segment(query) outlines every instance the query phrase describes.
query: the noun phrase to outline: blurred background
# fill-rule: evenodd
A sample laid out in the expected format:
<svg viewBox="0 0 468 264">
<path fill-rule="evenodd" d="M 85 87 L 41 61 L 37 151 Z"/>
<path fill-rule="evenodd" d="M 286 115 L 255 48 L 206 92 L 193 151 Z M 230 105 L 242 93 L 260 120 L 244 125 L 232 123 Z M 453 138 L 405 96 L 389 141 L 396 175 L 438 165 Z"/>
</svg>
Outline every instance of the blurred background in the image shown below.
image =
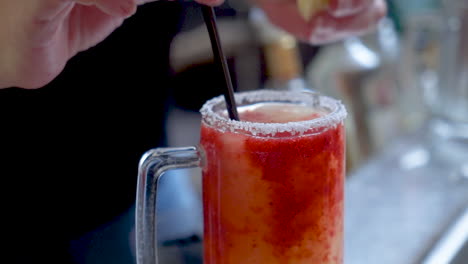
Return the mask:
<svg viewBox="0 0 468 264">
<path fill-rule="evenodd" d="M 354 37 L 328 45 L 316 46 L 298 42 L 291 36 L 271 24 L 261 11 L 244 0 L 229 1 L 216 9 L 221 39 L 228 60 L 236 91 L 259 89 L 309 89 L 340 99 L 345 103 L 350 116 L 346 119 L 347 135 L 347 175 L 345 263 L 411 264 L 416 263 L 468 263 L 466 242 L 468 235 L 468 220 L 464 217 L 468 204 L 468 8 L 465 0 L 456 1 L 422 0 L 417 1 L 387 0 L 389 12 L 374 31 L 364 36 Z M 188 2 L 179 2 L 184 7 L 180 28 L 170 47 L 171 79 L 169 83 L 171 94 L 167 115 L 166 129 L 169 146 L 196 145 L 198 141 L 200 116 L 198 111 L 205 101 L 221 93 L 219 86 L 222 76 L 217 76 L 207 32 L 198 5 Z M 202 236 L 201 179 L 199 169 L 174 171 L 162 178 L 158 210 L 159 214 L 160 264 L 201 263 Z M 103 228 L 109 234 L 121 234 L 117 239 L 129 239 L 128 247 L 133 250 L 133 213 L 131 209 L 125 216 Z M 110 246 L 99 251 L 89 250 L 82 263 L 121 263 L 128 263 L 132 259 L 115 258 L 115 250 Z M 96 238 L 92 235 L 83 239 L 95 242 Z M 459 240 L 449 237 L 455 232 Z"/>
<path fill-rule="evenodd" d="M 260 9 L 249 5 L 246 1 L 229 1 L 217 10 L 220 34 L 230 67 L 236 91 L 241 91 L 266 88 L 273 89 L 309 89 L 341 99 L 346 105 L 351 115 L 348 119 L 348 170 L 352 171 L 382 149 L 397 136 L 417 130 L 423 125 L 427 117 L 427 106 L 424 100 L 427 92 L 423 86 L 436 79 L 442 23 L 441 18 L 437 13 L 442 8 L 439 1 L 421 0 L 410 4 L 405 1 L 394 0 L 389 2 L 389 15 L 380 23 L 375 31 L 361 37 L 352 38 L 336 43 L 320 46 L 314 46 L 296 41 L 293 37 L 271 24 Z M 197 112 L 206 100 L 220 94 L 219 79 L 213 77 L 215 73 L 209 39 L 198 6 L 186 4 L 181 29 L 172 42 L 171 51 L 171 66 L 173 70 L 173 105 L 176 111 Z"/>
</svg>

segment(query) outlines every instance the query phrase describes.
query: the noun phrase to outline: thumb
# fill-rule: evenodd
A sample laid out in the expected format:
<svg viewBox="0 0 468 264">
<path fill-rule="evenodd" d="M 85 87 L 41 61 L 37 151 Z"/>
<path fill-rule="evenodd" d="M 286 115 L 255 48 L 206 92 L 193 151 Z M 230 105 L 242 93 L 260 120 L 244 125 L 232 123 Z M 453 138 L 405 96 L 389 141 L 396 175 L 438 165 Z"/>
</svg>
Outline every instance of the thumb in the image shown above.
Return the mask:
<svg viewBox="0 0 468 264">
<path fill-rule="evenodd" d="M 95 6 L 105 13 L 112 16 L 123 17 L 128 17 L 132 15 L 136 12 L 137 4 L 137 0 L 72 0 L 78 4 L 87 5 L 91 5 Z"/>
</svg>

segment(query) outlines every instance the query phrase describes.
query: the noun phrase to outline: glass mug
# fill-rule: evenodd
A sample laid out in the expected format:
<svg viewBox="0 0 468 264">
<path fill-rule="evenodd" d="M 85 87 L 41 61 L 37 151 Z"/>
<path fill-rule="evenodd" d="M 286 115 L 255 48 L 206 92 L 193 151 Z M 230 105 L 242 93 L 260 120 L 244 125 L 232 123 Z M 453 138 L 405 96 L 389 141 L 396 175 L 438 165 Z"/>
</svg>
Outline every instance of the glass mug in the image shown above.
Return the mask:
<svg viewBox="0 0 468 264">
<path fill-rule="evenodd" d="M 204 264 L 269 263 L 306 263 L 339 264 L 343 263 L 343 216 L 345 161 L 345 140 L 344 121 L 347 111 L 339 101 L 316 93 L 304 92 L 259 90 L 235 94 L 241 121 L 230 120 L 227 115 L 223 96 L 209 100 L 201 109 L 202 120 L 200 145 L 195 147 L 153 149 L 144 154 L 140 162 L 137 195 L 136 231 L 138 264 L 157 264 L 156 219 L 155 208 L 158 180 L 165 171 L 176 168 L 201 167 L 203 176 L 204 246 Z"/>
</svg>

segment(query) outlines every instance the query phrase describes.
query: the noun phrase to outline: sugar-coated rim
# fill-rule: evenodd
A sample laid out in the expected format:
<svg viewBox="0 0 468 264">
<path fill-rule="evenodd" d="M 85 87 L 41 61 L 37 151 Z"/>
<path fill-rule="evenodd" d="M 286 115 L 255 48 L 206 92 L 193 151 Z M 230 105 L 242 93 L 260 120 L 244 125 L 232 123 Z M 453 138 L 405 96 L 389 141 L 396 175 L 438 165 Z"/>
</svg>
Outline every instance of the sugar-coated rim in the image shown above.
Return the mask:
<svg viewBox="0 0 468 264">
<path fill-rule="evenodd" d="M 279 102 L 300 103 L 320 109 L 326 109 L 329 113 L 321 117 L 310 120 L 284 123 L 262 123 L 232 120 L 227 117 L 220 114 L 215 108 L 226 109 L 224 96 L 219 96 L 207 101 L 200 110 L 202 117 L 202 122 L 207 125 L 223 132 L 229 131 L 256 136 L 274 136 L 278 133 L 288 132 L 294 135 L 298 134 L 301 135 L 305 133 L 322 131 L 325 129 L 333 127 L 341 123 L 347 117 L 347 112 L 341 101 L 310 91 L 280 91 L 263 89 L 252 91 L 242 92 L 234 94 L 237 106 L 247 105 L 262 102 Z"/>
</svg>

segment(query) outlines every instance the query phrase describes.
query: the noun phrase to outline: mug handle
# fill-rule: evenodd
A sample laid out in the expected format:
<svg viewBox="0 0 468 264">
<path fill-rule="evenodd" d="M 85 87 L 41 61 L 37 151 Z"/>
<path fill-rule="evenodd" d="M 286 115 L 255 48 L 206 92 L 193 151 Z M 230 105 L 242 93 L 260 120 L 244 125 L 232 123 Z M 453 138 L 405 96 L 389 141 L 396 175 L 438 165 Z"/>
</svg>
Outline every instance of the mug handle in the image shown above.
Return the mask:
<svg viewBox="0 0 468 264">
<path fill-rule="evenodd" d="M 201 160 L 199 150 L 195 147 L 181 147 L 177 148 L 157 148 L 147 151 L 140 160 L 138 171 L 137 196 L 136 199 L 136 252 L 137 264 L 158 264 L 158 251 L 156 227 L 157 220 L 156 213 L 156 202 L 158 183 L 159 179 L 165 171 L 172 169 L 183 168 L 191 168 L 199 166 Z"/>
</svg>

